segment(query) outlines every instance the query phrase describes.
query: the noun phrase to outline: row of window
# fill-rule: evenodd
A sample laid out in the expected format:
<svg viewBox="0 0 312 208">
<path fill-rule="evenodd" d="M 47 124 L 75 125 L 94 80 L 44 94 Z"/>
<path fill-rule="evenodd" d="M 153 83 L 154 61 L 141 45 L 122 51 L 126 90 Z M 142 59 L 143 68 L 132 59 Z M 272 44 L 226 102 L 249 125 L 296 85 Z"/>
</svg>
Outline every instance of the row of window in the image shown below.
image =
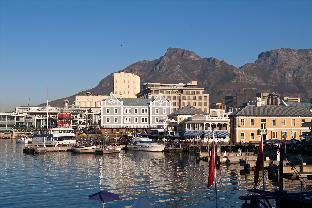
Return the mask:
<svg viewBox="0 0 312 208">
<path fill-rule="evenodd" d="M 248 119 L 240 119 L 240 124 L 241 126 L 245 126 L 246 124 L 246 120 Z M 291 119 L 291 125 L 292 127 L 296 126 L 296 119 Z M 265 125 L 266 123 L 266 119 L 261 119 L 261 126 L 267 126 Z M 272 126 L 276 126 L 277 124 L 277 123 L 276 119 L 272 119 L 271 122 L 272 120 Z M 250 119 L 250 125 L 253 126 L 255 125 L 255 123 L 254 119 Z M 286 126 L 286 119 L 284 119 L 281 123 L 282 126 Z M 304 119 L 301 121 L 304 122 Z"/>
<path fill-rule="evenodd" d="M 131 123 L 131 117 L 124 117 L 124 123 Z M 148 123 L 148 118 L 146 117 L 142 117 L 141 119 L 141 123 Z M 138 123 L 139 122 L 139 118 L 137 117 L 134 118 L 134 123 Z M 118 123 L 118 118 L 116 117 L 114 117 L 114 123 Z M 159 122 L 159 118 L 157 116 L 155 119 L 155 123 L 158 123 Z M 106 123 L 110 123 L 110 119 L 108 116 L 106 119 Z"/>
<path fill-rule="evenodd" d="M 131 113 L 132 109 L 134 114 L 138 114 L 139 113 L 139 109 L 137 108 L 133 109 L 129 108 L 124 108 L 124 114 L 131 114 L 132 112 Z M 148 114 L 148 108 L 142 108 L 141 110 L 141 114 Z M 110 108 L 106 108 L 106 114 L 110 114 L 110 110 L 111 110 Z M 160 111 L 157 107 L 155 110 L 155 114 L 159 114 L 160 112 Z M 114 114 L 118 114 L 118 109 L 116 108 L 114 108 Z M 163 114 L 166 114 L 166 110 L 167 109 L 163 108 Z"/>
<path fill-rule="evenodd" d="M 278 139 L 278 132 L 274 131 L 272 131 L 271 134 L 271 139 Z M 246 136 L 245 132 L 241 132 L 240 138 L 241 140 L 245 140 L 246 139 L 245 134 Z M 292 131 L 291 134 L 291 138 L 296 138 L 297 134 L 297 132 L 296 131 Z M 252 132 L 250 134 L 250 140 L 254 140 L 255 138 L 255 134 L 256 133 Z M 288 133 L 286 132 L 281 132 L 280 138 L 281 138 L 286 134 Z M 268 137 L 267 139 L 269 139 Z"/>
</svg>

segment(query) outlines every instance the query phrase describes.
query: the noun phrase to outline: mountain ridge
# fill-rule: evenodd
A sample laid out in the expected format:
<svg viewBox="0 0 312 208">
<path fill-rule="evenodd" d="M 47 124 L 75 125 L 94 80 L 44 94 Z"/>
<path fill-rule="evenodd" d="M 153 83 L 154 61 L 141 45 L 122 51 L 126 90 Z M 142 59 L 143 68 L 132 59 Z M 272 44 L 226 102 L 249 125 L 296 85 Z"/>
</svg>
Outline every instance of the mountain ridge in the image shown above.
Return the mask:
<svg viewBox="0 0 312 208">
<path fill-rule="evenodd" d="M 257 59 L 252 63 L 246 63 L 240 67 L 236 67 L 223 60 L 218 59 L 214 57 L 201 57 L 194 52 L 189 50 L 178 48 L 168 48 L 163 56 L 153 60 L 145 60 L 136 62 L 119 71 L 133 73 L 141 77 L 141 83 L 148 82 L 173 83 L 185 83 L 193 80 L 197 80 L 200 87 L 204 87 L 211 97 L 212 102 L 222 101 L 225 95 L 237 95 L 239 99 L 239 103 L 245 102 L 254 97 L 256 92 L 264 91 L 280 93 L 283 96 L 299 96 L 306 99 L 312 98 L 312 49 L 297 49 L 283 48 L 266 51 L 259 54 Z M 95 94 L 108 94 L 113 91 L 113 72 L 101 80 L 98 85 L 93 88 L 75 94 L 80 95 L 88 91 Z M 69 97 L 56 100 L 51 102 L 51 105 L 59 106 L 63 104 L 64 99 L 68 99 L 72 104 L 75 95 Z"/>
</svg>

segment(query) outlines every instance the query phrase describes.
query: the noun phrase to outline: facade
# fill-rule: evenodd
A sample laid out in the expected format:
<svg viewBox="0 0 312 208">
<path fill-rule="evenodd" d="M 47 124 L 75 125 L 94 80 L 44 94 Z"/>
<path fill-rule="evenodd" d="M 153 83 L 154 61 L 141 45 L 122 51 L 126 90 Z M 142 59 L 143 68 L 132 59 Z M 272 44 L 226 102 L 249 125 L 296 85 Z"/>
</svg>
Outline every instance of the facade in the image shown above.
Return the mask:
<svg viewBox="0 0 312 208">
<path fill-rule="evenodd" d="M 312 113 L 309 109 L 301 107 L 283 106 L 262 106 L 258 107 L 254 106 L 248 106 L 243 109 L 235 114 L 231 115 L 231 139 L 236 143 L 248 143 L 259 142 L 262 134 L 264 139 L 268 140 L 277 139 L 281 139 L 283 135 L 287 135 L 287 139 L 297 138 L 298 139 L 303 132 L 309 131 L 309 128 L 305 127 L 302 127 L 302 123 L 306 122 L 310 122 L 312 118 Z"/>
<path fill-rule="evenodd" d="M 197 81 L 193 81 L 186 84 L 181 83 L 177 84 L 172 84 L 150 83 L 146 83 L 143 85 L 143 89 L 139 96 L 143 98 L 153 98 L 160 94 L 164 96 L 168 100 L 171 102 L 173 112 L 177 110 L 186 106 L 192 106 L 204 112 L 209 113 L 209 94 L 204 93 L 204 89 L 197 86 Z"/>
<path fill-rule="evenodd" d="M 101 102 L 102 100 L 107 98 L 109 96 L 99 95 L 93 95 L 89 94 L 91 95 L 77 95 L 75 98 L 75 106 L 81 108 L 88 108 L 86 109 L 93 108 L 100 108 L 101 106 Z"/>
<path fill-rule="evenodd" d="M 140 77 L 134 74 L 130 73 L 122 72 L 118 72 L 120 73 L 114 73 L 114 93 L 117 97 L 124 98 L 136 98 L 138 93 L 140 92 Z"/>
<path fill-rule="evenodd" d="M 164 128 L 166 121 L 167 117 L 171 112 L 171 107 L 170 102 L 166 100 L 163 96 L 158 96 L 154 99 L 132 98 L 117 98 L 113 93 L 108 98 L 102 101 L 101 114 L 101 127 L 107 129 L 139 129 L 160 128 Z"/>
</svg>

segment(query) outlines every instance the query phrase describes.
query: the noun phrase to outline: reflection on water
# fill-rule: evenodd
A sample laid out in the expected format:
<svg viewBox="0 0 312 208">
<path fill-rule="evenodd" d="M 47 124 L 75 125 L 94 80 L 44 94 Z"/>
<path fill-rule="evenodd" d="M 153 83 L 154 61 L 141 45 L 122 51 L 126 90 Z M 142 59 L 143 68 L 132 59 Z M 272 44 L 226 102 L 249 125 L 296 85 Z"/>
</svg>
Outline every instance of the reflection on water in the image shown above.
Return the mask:
<svg viewBox="0 0 312 208">
<path fill-rule="evenodd" d="M 137 198 L 142 197 L 147 200 L 155 207 L 215 207 L 215 194 L 214 189 L 207 189 L 208 162 L 202 162 L 196 163 L 193 157 L 185 154 L 174 154 L 139 152 L 125 152 L 118 154 L 100 156 L 90 155 L 73 155 L 69 153 L 51 153 L 43 155 L 27 155 L 22 153 L 23 145 L 16 145 L 14 141 L 8 140 L 0 140 L 0 207 L 10 207 L 14 208 L 21 207 L 102 207 L 99 202 L 87 200 L 89 195 L 103 189 L 119 194 L 122 199 L 121 201 L 107 203 L 105 207 L 123 207 L 132 205 Z M 232 165 L 228 167 L 224 166 L 217 173 L 219 177 L 218 194 L 219 207 L 240 207 L 241 202 L 237 198 L 246 192 L 246 188 L 252 188 L 253 176 L 241 176 L 239 172 L 242 168 L 237 165 Z M 267 186 L 271 189 L 276 188 L 267 181 Z"/>
</svg>

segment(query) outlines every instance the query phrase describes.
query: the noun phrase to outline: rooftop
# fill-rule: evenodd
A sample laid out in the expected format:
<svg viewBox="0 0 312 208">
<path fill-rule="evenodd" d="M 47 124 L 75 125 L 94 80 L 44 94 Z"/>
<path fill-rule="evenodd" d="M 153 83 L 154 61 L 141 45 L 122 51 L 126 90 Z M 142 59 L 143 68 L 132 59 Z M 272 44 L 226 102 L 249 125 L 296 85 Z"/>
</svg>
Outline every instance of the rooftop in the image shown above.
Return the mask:
<svg viewBox="0 0 312 208">
<path fill-rule="evenodd" d="M 261 106 L 259 107 L 253 106 L 247 106 L 240 111 L 236 113 L 236 116 L 262 116 L 281 117 L 312 117 L 312 112 L 307 108 L 303 107 L 283 106 L 278 106 L 269 105 L 265 106 Z"/>
</svg>

